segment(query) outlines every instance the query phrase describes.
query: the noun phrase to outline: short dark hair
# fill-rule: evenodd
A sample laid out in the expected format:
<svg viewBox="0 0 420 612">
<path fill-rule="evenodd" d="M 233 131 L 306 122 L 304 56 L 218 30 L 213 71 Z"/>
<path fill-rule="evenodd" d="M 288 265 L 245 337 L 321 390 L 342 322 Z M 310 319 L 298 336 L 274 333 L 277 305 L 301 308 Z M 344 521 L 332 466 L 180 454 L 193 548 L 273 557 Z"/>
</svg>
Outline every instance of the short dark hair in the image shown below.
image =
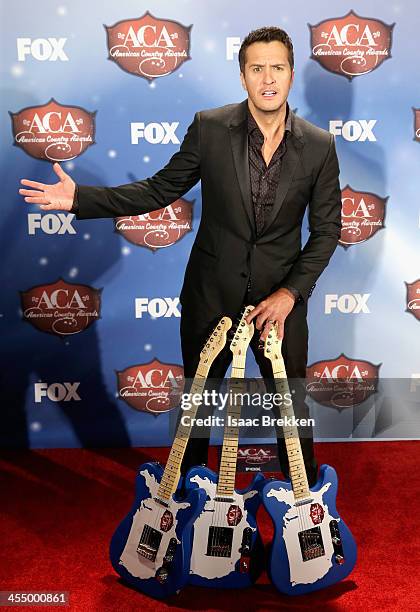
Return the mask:
<svg viewBox="0 0 420 612">
<path fill-rule="evenodd" d="M 284 44 L 288 51 L 288 61 L 292 71 L 294 67 L 294 58 L 293 45 L 291 39 L 285 30 L 277 27 L 272 26 L 268 27 L 263 27 L 250 32 L 243 40 L 239 51 L 239 59 L 240 71 L 244 74 L 246 55 L 246 49 L 252 44 L 258 42 L 263 42 L 268 43 L 274 41 L 278 41 Z"/>
</svg>

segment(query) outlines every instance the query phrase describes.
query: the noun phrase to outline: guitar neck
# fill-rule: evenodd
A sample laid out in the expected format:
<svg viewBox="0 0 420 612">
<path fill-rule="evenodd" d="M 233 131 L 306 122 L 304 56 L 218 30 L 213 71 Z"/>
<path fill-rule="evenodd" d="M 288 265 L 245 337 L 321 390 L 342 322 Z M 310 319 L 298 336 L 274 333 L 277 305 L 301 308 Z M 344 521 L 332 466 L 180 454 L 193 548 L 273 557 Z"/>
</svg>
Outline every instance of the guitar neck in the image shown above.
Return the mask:
<svg viewBox="0 0 420 612">
<path fill-rule="evenodd" d="M 189 392 L 191 403 L 191 407 L 188 413 L 189 417 L 188 421 L 189 425 L 183 425 L 181 420 L 179 423 L 176 434 L 157 493 L 158 498 L 165 501 L 169 501 L 172 495 L 176 490 L 179 478 L 180 467 L 190 435 L 192 427 L 191 423 L 196 415 L 200 403 L 195 404 L 192 399 L 202 395 L 211 364 L 199 364 Z"/>
<path fill-rule="evenodd" d="M 239 431 L 239 426 L 230 424 L 231 419 L 239 420 L 241 412 L 241 404 L 237 402 L 231 403 L 229 400 L 226 414 L 226 418 L 220 464 L 218 482 L 216 492 L 216 497 L 229 498 L 233 496 L 235 485 Z M 228 391 L 229 395 L 239 393 L 244 391 L 243 381 L 245 370 L 245 364 L 246 354 L 241 355 L 234 355 L 232 364 L 231 379 L 228 385 Z"/>
<path fill-rule="evenodd" d="M 306 471 L 302 453 L 298 430 L 295 425 L 288 425 L 284 424 L 283 429 L 285 441 L 289 464 L 290 476 L 293 489 L 294 495 L 297 500 L 307 498 L 310 494 Z M 283 398 L 285 393 L 290 393 L 285 366 L 283 358 L 271 359 L 276 390 Z M 294 413 L 292 402 L 289 406 L 283 404 L 280 409 L 282 419 L 288 418 L 293 419 Z"/>
</svg>

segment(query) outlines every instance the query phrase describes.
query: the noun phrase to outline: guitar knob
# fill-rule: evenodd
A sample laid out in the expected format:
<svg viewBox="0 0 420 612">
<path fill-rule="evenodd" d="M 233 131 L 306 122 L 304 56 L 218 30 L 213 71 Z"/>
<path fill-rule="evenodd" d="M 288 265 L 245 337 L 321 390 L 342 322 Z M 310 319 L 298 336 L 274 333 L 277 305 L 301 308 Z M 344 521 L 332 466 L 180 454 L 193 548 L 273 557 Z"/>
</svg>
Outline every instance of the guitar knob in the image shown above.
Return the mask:
<svg viewBox="0 0 420 612">
<path fill-rule="evenodd" d="M 168 580 L 169 573 L 167 569 L 163 567 L 160 567 L 157 571 L 155 576 L 156 578 L 161 584 L 166 582 L 167 578 Z"/>
<path fill-rule="evenodd" d="M 337 554 L 336 556 L 335 554 L 335 560 L 337 564 L 342 565 L 344 564 L 344 557 L 341 555 Z"/>
</svg>

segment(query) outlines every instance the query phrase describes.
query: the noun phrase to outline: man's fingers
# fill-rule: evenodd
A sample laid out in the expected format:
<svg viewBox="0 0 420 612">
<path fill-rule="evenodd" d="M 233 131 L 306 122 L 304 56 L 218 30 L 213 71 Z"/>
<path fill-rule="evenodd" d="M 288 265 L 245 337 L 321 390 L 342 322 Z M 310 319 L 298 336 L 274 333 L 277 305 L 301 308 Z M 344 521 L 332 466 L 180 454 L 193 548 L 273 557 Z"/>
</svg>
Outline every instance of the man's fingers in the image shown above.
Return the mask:
<svg viewBox="0 0 420 612">
<path fill-rule="evenodd" d="M 256 326 L 258 330 L 261 330 L 263 328 L 265 321 L 269 319 L 269 316 L 267 312 L 262 312 L 257 318 L 256 322 Z"/>
<path fill-rule="evenodd" d="M 247 323 L 248 324 L 258 315 L 263 311 L 263 308 L 261 304 L 260 304 L 254 308 L 249 315 L 248 314 L 245 320 Z"/>
<path fill-rule="evenodd" d="M 38 204 L 38 205 L 42 204 L 44 205 L 49 204 L 49 202 L 46 198 L 38 197 L 24 197 L 25 201 L 31 204 Z"/>
<path fill-rule="evenodd" d="M 21 179 L 21 184 L 32 187 L 36 189 L 43 190 L 48 186 L 45 184 L 30 180 L 26 179 Z"/>
<path fill-rule="evenodd" d="M 268 335 L 273 324 L 270 319 L 267 319 L 262 329 L 260 336 L 260 342 L 262 342 L 264 343 Z"/>
<path fill-rule="evenodd" d="M 282 339 L 284 335 L 284 322 L 280 321 L 278 321 L 277 324 L 277 336 L 279 340 L 283 340 Z"/>
<path fill-rule="evenodd" d="M 31 190 L 23 189 L 19 189 L 19 193 L 24 196 L 38 197 L 42 197 L 44 196 L 44 192 L 42 191 Z"/>
<path fill-rule="evenodd" d="M 57 210 L 57 207 L 55 205 L 51 204 L 49 205 L 41 205 L 38 207 L 44 210 Z"/>
<path fill-rule="evenodd" d="M 61 167 L 58 163 L 54 163 L 53 166 L 53 168 L 58 177 L 59 177 L 60 181 L 64 181 L 67 177 L 68 176 Z"/>
</svg>

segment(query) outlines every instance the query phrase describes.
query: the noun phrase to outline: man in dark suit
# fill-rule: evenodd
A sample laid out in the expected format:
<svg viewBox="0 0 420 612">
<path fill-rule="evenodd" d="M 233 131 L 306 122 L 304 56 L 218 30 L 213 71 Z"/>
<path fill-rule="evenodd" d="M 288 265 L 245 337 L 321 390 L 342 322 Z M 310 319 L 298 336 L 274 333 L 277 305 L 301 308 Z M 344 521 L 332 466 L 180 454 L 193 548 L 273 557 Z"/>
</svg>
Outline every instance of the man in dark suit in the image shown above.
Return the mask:
<svg viewBox="0 0 420 612">
<path fill-rule="evenodd" d="M 285 31 L 269 26 L 252 32 L 243 41 L 239 54 L 241 82 L 249 97 L 242 102 L 196 113 L 178 152 L 174 154 L 166 166 L 150 178 L 117 187 L 99 187 L 79 186 L 55 163 L 54 168 L 61 180 L 54 186 L 25 180 L 21 182 L 35 190 L 20 189 L 27 202 L 38 204 L 43 210 L 58 209 L 71 210 L 80 219 L 143 214 L 167 206 L 186 193 L 201 179 L 202 199 L 202 218 L 186 269 L 180 300 L 182 306 L 181 337 L 185 376 L 193 377 L 199 361 L 199 353 L 212 326 L 223 314 L 235 318 L 244 304 L 257 305 L 247 320 L 255 319 L 257 332 L 250 344 L 265 380 L 273 377 L 271 367 L 259 347 L 273 322 L 277 325 L 288 377 L 292 379 L 305 379 L 308 338 L 307 320 L 307 300 L 336 247 L 341 231 L 341 198 L 338 178 L 339 170 L 333 136 L 294 114 L 286 103 L 294 75 L 293 45 Z M 316 481 L 317 465 L 314 457 L 312 429 L 300 432 L 304 458 L 310 485 Z M 192 438 L 188 445 L 183 464 L 183 472 L 192 465 L 206 462 L 208 440 Z M 211 377 L 223 377 L 230 363 L 230 352 L 226 347 L 211 369 Z M 303 385 L 297 385 L 294 406 L 297 416 L 307 416 Z M 310 237 L 302 250 L 301 244 L 302 219 L 309 204 Z M 283 437 L 278 432 L 278 445 L 282 471 L 288 475 L 288 465 Z"/>
</svg>

